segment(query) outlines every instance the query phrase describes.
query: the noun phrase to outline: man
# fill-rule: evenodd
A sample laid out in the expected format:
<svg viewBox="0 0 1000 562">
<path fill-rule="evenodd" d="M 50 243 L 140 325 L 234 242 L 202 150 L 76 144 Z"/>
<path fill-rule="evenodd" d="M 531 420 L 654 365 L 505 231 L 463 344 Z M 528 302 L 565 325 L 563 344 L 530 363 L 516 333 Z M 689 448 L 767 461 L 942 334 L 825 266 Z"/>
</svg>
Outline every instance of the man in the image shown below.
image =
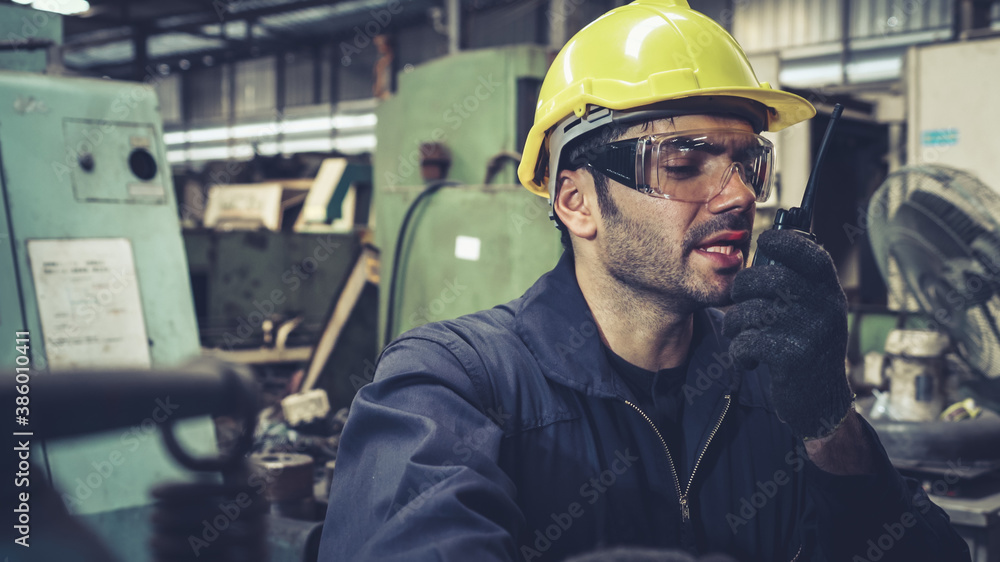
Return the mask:
<svg viewBox="0 0 1000 562">
<path fill-rule="evenodd" d="M 766 199 L 771 181 L 772 144 L 758 134 L 810 118 L 816 110 L 805 100 L 758 83 L 741 49 L 721 27 L 678 0 L 640 1 L 605 14 L 570 40 L 554 61 L 544 84 L 518 176 L 530 191 L 547 196 L 569 249 L 555 269 L 541 278 L 523 297 L 495 309 L 411 330 L 385 348 L 373 382 L 359 392 L 343 434 L 321 549 L 321 560 L 557 560 L 607 547 L 673 548 L 696 555 L 719 552 L 741 561 L 957 561 L 970 559 L 965 545 L 920 488 L 894 471 L 871 428 L 854 411 L 845 372 L 846 302 L 830 258 L 820 246 L 795 233 L 776 231 L 760 236 L 758 247 L 779 264 L 745 269 L 756 202 Z M 714 307 L 734 303 L 724 318 Z"/>
</svg>

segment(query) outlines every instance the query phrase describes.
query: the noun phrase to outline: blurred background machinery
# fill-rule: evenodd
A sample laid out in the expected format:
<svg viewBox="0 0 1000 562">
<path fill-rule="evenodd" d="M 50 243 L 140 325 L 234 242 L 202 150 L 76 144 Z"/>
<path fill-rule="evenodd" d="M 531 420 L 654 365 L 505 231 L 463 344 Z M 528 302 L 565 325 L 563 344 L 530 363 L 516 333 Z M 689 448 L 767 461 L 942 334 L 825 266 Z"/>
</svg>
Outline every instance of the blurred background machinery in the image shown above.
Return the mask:
<svg viewBox="0 0 1000 562">
<path fill-rule="evenodd" d="M 859 309 L 854 332 L 859 346 L 854 348 L 858 368 L 857 387 L 874 386 L 875 398 L 870 416 L 897 468 L 920 478 L 971 545 L 975 560 L 1000 560 L 1000 397 L 1000 201 L 996 159 L 989 156 L 996 144 L 991 124 L 1000 119 L 1000 113 L 978 87 L 954 88 L 956 84 L 967 83 L 982 65 L 1000 61 L 1000 40 L 979 31 L 980 40 L 911 48 L 907 54 L 907 156 L 911 166 L 894 170 L 872 196 L 859 222 L 872 247 L 872 256 L 887 287 L 889 313 Z M 859 351 L 862 332 L 878 339 L 865 357 Z"/>
<path fill-rule="evenodd" d="M 117 560 L 242 560 L 253 562 L 269 560 L 267 503 L 253 485 L 245 457 L 252 443 L 258 403 L 255 378 L 246 368 L 204 360 L 175 369 L 115 369 L 52 371 L 31 378 L 31 433 L 20 433 L 36 444 L 44 438 L 43 447 L 32 446 L 31 469 L 20 469 L 32 483 L 20 485 L 13 499 L 4 488 L 5 504 L 18 506 L 21 544 L 5 542 L 0 551 L 17 559 L 110 562 Z M 45 477 L 43 467 L 66 469 L 59 457 L 37 454 L 76 437 L 78 453 L 88 442 L 79 440 L 80 436 L 146 426 L 150 403 L 163 404 L 158 426 L 149 432 L 162 434 L 162 445 L 173 463 L 186 469 L 152 488 L 139 490 L 151 494 L 151 503 L 104 512 L 100 518 L 79 516 L 78 506 L 90 497 L 71 497 L 75 490 Z M 244 428 L 230 448 L 218 455 L 195 454 L 178 440 L 177 430 L 185 420 L 210 414 L 232 415 Z M 149 470 L 160 470 L 158 459 L 135 460 L 130 453 L 116 450 L 92 463 L 93 472 L 77 480 L 77 490 L 101 477 L 102 483 L 120 492 L 123 467 L 138 465 Z M 3 388 L 0 397 L 9 402 L 22 395 L 12 387 Z M 269 526 L 284 530 L 289 525 L 278 520 Z M 122 532 L 139 536 L 122 538 Z"/>
<path fill-rule="evenodd" d="M 141 85 L 88 78 L 59 78 L 32 72 L 0 72 L 0 175 L 4 207 L 0 219 L 0 329 L 6 334 L 28 331 L 32 372 L 106 368 L 141 370 L 172 365 L 199 355 L 200 347 L 170 173 L 154 91 Z M 136 433 L 108 432 L 51 442 L 42 435 L 32 441 L 31 454 L 40 472 L 35 477 L 50 480 L 75 515 L 89 524 L 122 560 L 148 560 L 149 523 L 134 516 L 152 503 L 147 490 L 164 479 L 183 479 L 185 472 L 141 425 Z M 177 427 L 179 436 L 194 452 L 214 452 L 216 447 L 213 424 L 203 416 Z M 27 57 L 22 64 L 5 52 L 11 67 L 36 71 L 45 68 L 46 47 L 16 54 Z M 1 5 L 0 27 L 19 22 L 25 12 Z M 11 368 L 15 365 L 15 347 L 7 344 L 0 353 L 0 363 Z M 123 458 L 110 478 L 97 471 L 112 456 Z M 58 43 L 59 24 L 53 16 L 53 25 L 43 31 L 47 42 Z M 148 418 L 161 406 L 152 400 L 142 405 Z M 39 419 L 30 419 L 23 429 L 30 432 Z"/>
<path fill-rule="evenodd" d="M 892 291 L 891 296 L 897 307 L 896 327 L 886 336 L 884 354 L 873 352 L 865 359 L 864 382 L 871 385 L 875 400 L 868 413 L 896 467 L 924 479 L 931 493 L 952 496 L 942 504 L 961 522 L 961 530 L 982 558 L 992 554 L 996 528 L 991 515 L 1000 504 L 997 473 L 1000 469 L 1000 417 L 996 413 L 1000 389 L 1000 331 L 996 317 L 1000 311 L 1000 196 L 971 175 L 945 166 L 915 166 L 894 171 L 874 195 L 869 206 L 869 236 L 878 264 Z"/>
<path fill-rule="evenodd" d="M 400 77 L 398 94 L 379 105 L 376 135 L 383 140 L 374 162 L 378 225 L 376 236 L 386 277 L 380 297 L 380 331 L 382 344 L 407 330 L 425 323 L 486 309 L 520 296 L 539 276 L 553 267 L 563 249 L 549 216 L 547 203 L 541 198 L 526 196 L 515 175 L 522 145 L 533 120 L 538 90 L 547 67 L 546 50 L 531 45 L 469 52 L 429 62 Z M 448 84 L 446 91 L 425 88 L 431 83 Z"/>
<path fill-rule="evenodd" d="M 17 439 L 30 441 L 31 468 L 20 492 L 30 492 L 36 548 L 23 551 L 4 550 L 15 559 L 166 560 L 179 543 L 184 557 L 189 548 L 187 528 L 199 537 L 201 517 L 251 486 L 236 468 L 253 443 L 257 405 L 249 406 L 250 374 L 234 378 L 217 369 L 178 372 L 165 370 L 202 354 L 189 272 L 155 90 L 147 85 L 90 78 L 45 75 L 50 47 L 59 44 L 60 20 L 50 15 L 44 36 L 0 58 L 3 65 L 17 71 L 0 71 L 0 185 L 3 204 L 0 227 L 0 327 L 14 339 L 0 354 L 6 380 L 14 366 L 27 365 Z M 241 521 L 245 535 L 272 545 L 270 559 L 260 547 L 254 559 L 302 560 L 319 523 L 296 524 L 279 517 L 265 534 L 262 520 L 248 509 Z M 0 5 L 0 26 L 20 33 L 29 10 Z M 240 448 L 228 464 L 197 459 L 217 453 L 219 442 Z M 222 553 L 234 549 L 221 541 L 206 559 L 226 560 Z M 230 471 L 237 488 L 226 488 L 217 471 Z M 249 428 L 208 415 L 238 415 Z M 4 390 L 5 403 L 14 403 L 13 384 Z M 197 478 L 191 470 L 215 472 L 214 478 Z M 150 523 L 154 510 L 160 523 Z M 200 510 L 186 511 L 200 501 Z M 350 248 L 350 240 L 336 243 Z"/>
</svg>

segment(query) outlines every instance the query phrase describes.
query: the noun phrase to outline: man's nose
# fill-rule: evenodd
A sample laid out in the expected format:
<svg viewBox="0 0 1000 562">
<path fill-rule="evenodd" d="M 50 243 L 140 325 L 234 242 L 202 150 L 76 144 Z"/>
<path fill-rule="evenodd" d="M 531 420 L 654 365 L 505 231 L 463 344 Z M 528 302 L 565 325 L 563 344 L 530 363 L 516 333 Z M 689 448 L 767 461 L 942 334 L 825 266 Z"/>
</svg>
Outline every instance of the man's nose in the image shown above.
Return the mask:
<svg viewBox="0 0 1000 562">
<path fill-rule="evenodd" d="M 741 164 L 734 161 L 723 175 L 721 189 L 718 194 L 707 203 L 709 210 L 714 213 L 721 213 L 733 210 L 745 210 L 751 207 L 755 202 L 756 194 L 744 179 L 746 172 L 745 167 Z"/>
</svg>

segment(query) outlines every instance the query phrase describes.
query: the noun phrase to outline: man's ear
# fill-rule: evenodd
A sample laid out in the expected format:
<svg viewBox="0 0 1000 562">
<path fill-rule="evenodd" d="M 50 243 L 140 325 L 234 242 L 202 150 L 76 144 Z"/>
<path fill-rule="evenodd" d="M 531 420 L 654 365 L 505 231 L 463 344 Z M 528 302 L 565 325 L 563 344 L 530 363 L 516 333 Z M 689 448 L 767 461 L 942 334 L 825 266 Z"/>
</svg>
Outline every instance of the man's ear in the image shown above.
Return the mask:
<svg viewBox="0 0 1000 562">
<path fill-rule="evenodd" d="M 597 209 L 596 194 L 593 178 L 590 174 L 582 170 L 561 170 L 557 178 L 559 185 L 553 207 L 560 220 L 572 234 L 580 238 L 589 240 L 595 238 L 597 231 Z"/>
</svg>

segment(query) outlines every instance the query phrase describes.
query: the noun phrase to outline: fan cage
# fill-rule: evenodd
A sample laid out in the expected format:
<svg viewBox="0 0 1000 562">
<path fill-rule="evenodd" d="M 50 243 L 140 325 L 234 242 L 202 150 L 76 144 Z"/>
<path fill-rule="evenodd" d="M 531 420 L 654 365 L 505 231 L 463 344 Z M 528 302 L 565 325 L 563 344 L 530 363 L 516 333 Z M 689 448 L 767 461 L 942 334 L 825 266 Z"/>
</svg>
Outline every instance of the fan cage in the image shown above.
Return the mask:
<svg viewBox="0 0 1000 562">
<path fill-rule="evenodd" d="M 923 314 L 930 326 L 950 334 L 957 350 L 974 369 L 988 378 L 1000 378 L 1000 195 L 973 176 L 961 170 L 940 166 L 916 166 L 903 168 L 890 174 L 872 197 L 868 209 L 866 226 L 876 261 L 889 289 L 889 308 L 897 311 Z"/>
</svg>

